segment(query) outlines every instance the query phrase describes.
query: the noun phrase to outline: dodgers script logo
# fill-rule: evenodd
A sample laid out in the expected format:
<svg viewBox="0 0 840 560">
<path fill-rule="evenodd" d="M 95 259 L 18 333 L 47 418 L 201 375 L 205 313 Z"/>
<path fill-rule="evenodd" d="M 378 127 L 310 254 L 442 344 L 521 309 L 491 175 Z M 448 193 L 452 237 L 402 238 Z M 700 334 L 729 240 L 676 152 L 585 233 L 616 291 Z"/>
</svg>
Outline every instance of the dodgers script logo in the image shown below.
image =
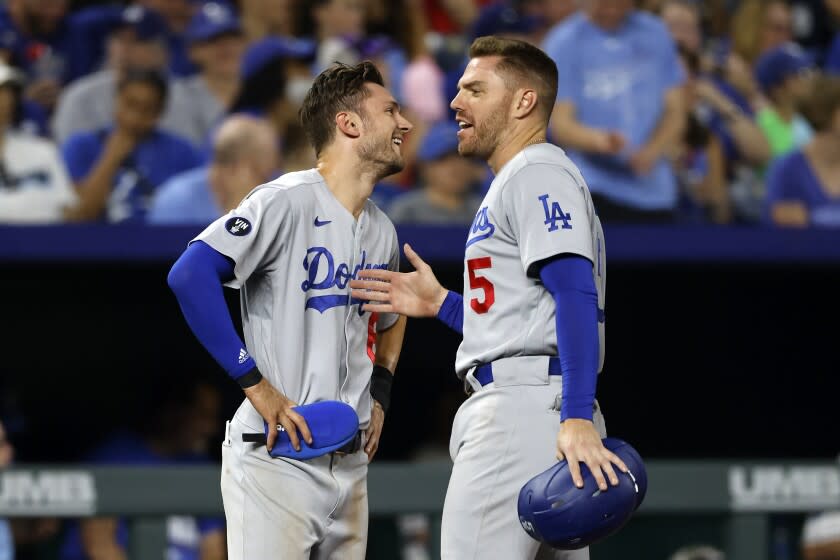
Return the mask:
<svg viewBox="0 0 840 560">
<path fill-rule="evenodd" d="M 470 236 L 466 244 L 465 248 L 475 243 L 491 237 L 495 231 L 495 227 L 489 220 L 487 207 L 482 207 L 477 213 L 470 231 Z"/>
<path fill-rule="evenodd" d="M 311 247 L 307 251 L 303 261 L 303 267 L 307 274 L 306 280 L 302 281 L 301 288 L 304 292 L 329 290 L 333 288 L 344 290 L 351 279 L 355 279 L 360 270 L 369 269 L 384 269 L 388 267 L 387 263 L 372 264 L 366 263 L 366 251 L 362 249 L 360 262 L 351 270 L 349 265 L 343 262 L 336 265 L 334 257 L 326 247 Z M 330 308 L 361 303 L 361 300 L 351 300 L 349 293 L 340 294 L 318 295 L 309 297 L 306 302 L 305 309 L 311 308 L 323 313 Z M 360 305 L 359 313 L 361 316 L 362 312 Z"/>
</svg>

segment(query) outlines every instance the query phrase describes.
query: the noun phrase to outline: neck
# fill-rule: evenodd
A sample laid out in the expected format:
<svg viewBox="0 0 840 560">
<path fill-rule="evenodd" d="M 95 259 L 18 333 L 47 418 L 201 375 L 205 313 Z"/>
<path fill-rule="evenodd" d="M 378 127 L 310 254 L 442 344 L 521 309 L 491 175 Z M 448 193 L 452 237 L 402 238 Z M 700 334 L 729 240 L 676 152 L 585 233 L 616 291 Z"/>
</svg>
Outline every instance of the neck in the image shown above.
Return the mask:
<svg viewBox="0 0 840 560">
<path fill-rule="evenodd" d="M 788 99 L 781 99 L 775 103 L 774 107 L 779 116 L 786 122 L 792 121 L 796 113 L 795 104 L 792 100 Z"/>
<path fill-rule="evenodd" d="M 511 133 L 505 136 L 488 159 L 487 162 L 494 174 L 498 174 L 499 170 L 510 160 L 529 145 L 541 143 L 546 141 L 547 132 L 545 126 L 534 126 L 518 131 L 515 130 Z"/>
<path fill-rule="evenodd" d="M 337 146 L 331 151 L 324 153 L 318 159 L 316 167 L 324 179 L 327 186 L 338 201 L 343 206 L 356 218 L 360 215 L 366 201 L 370 196 L 376 182 L 379 178 L 373 170 L 362 169 L 361 163 L 355 154 L 341 153 Z"/>
</svg>

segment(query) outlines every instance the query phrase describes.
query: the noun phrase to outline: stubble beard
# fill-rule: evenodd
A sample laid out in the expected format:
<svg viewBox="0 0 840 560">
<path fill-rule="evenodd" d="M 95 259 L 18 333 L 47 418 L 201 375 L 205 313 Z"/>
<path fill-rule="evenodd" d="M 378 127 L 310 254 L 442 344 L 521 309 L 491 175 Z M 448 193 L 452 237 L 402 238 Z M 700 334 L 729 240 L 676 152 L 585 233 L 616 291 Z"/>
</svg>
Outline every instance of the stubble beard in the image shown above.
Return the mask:
<svg viewBox="0 0 840 560">
<path fill-rule="evenodd" d="M 500 138 L 509 121 L 508 116 L 504 108 L 508 106 L 505 101 L 492 111 L 486 121 L 474 126 L 474 130 L 471 138 L 466 142 L 460 142 L 458 148 L 459 154 L 466 157 L 476 157 L 486 161 L 491 156 L 498 147 Z"/>
<path fill-rule="evenodd" d="M 359 149 L 359 156 L 364 170 L 369 170 L 376 178 L 377 182 L 389 176 L 399 172 L 404 168 L 404 161 L 403 157 L 395 152 L 393 145 L 393 139 L 390 134 L 387 139 L 373 139 L 368 142 L 363 144 Z"/>
</svg>

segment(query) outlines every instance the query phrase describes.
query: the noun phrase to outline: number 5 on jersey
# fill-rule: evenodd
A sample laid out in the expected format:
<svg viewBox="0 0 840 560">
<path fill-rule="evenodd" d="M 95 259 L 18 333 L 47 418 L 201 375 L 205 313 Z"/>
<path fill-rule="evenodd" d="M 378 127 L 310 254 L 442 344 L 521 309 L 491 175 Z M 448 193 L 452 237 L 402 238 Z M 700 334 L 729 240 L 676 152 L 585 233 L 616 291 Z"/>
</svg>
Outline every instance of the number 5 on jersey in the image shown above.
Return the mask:
<svg viewBox="0 0 840 560">
<path fill-rule="evenodd" d="M 491 256 L 468 259 L 466 263 L 469 277 L 469 285 L 471 290 L 483 290 L 483 299 L 475 298 L 470 298 L 470 306 L 477 314 L 486 314 L 495 301 L 495 296 L 494 285 L 485 277 L 481 276 L 476 273 L 477 270 L 488 269 L 492 267 Z"/>
</svg>

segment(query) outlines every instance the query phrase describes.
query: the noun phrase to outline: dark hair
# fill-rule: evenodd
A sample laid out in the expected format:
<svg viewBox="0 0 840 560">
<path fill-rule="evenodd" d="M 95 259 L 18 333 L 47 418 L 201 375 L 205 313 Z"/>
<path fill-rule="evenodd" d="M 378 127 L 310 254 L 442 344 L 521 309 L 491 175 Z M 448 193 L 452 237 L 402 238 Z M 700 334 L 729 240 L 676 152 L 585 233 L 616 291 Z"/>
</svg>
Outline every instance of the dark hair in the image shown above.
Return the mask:
<svg viewBox="0 0 840 560">
<path fill-rule="evenodd" d="M 683 59 L 687 68 L 692 75 L 696 75 L 700 73 L 701 67 L 701 61 L 699 55 L 686 47 L 682 45 L 678 45 L 677 48 L 679 56 Z"/>
<path fill-rule="evenodd" d="M 230 113 L 256 109 L 263 111 L 269 110 L 272 105 L 285 97 L 286 85 L 286 63 L 284 58 L 278 57 L 266 64 L 242 83 L 240 91 L 230 109 Z"/>
<path fill-rule="evenodd" d="M 817 132 L 824 132 L 831 127 L 836 112 L 840 107 L 840 77 L 821 75 L 814 79 L 809 95 L 802 101 L 800 109 L 803 115 Z"/>
<path fill-rule="evenodd" d="M 555 63 L 547 54 L 538 48 L 524 41 L 493 36 L 486 36 L 475 39 L 470 47 L 469 58 L 492 56 L 502 57 L 495 69 L 503 78 L 508 89 L 513 90 L 524 85 L 523 82 L 533 86 L 537 93 L 544 117 L 547 123 L 552 112 L 557 94 L 558 82 L 558 71 Z"/>
<path fill-rule="evenodd" d="M 316 155 L 320 155 L 322 149 L 335 138 L 335 115 L 342 111 L 352 111 L 364 116 L 362 102 L 370 95 L 365 86 L 366 82 L 384 86 L 384 81 L 380 73 L 373 63 L 367 60 L 354 65 L 337 63 L 322 72 L 316 77 L 299 110 L 300 122 L 315 151 Z"/>
<path fill-rule="evenodd" d="M 160 72 L 155 70 L 141 69 L 129 69 L 118 82 L 117 89 L 118 93 L 122 92 L 127 86 L 134 84 L 142 84 L 150 86 L 157 90 L 159 96 L 161 112 L 166 105 L 169 87 L 166 77 Z"/>
</svg>

